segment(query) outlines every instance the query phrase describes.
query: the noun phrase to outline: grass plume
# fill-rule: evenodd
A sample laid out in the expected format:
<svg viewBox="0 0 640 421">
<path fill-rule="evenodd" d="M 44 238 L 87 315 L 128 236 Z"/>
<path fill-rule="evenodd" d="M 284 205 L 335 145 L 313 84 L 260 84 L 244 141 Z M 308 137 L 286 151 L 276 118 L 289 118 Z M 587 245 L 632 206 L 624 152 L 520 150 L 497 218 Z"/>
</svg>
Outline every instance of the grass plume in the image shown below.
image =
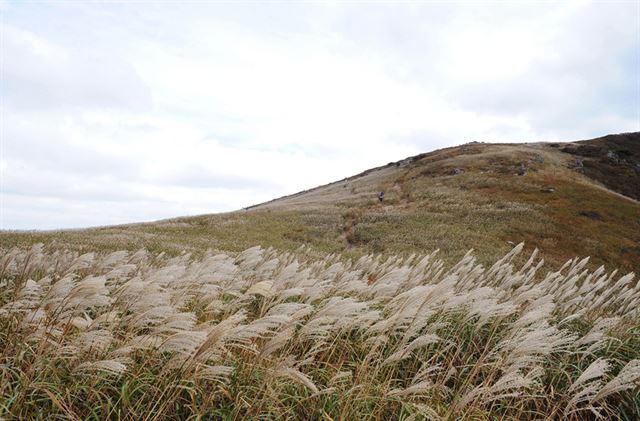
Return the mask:
<svg viewBox="0 0 640 421">
<path fill-rule="evenodd" d="M 544 271 L 536 252 L 527 260 L 517 258 L 524 248 L 520 244 L 488 268 L 481 266 L 470 252 L 451 267 L 431 254 L 427 256 L 364 256 L 355 261 L 335 254 L 321 259 L 302 251 L 291 253 L 255 247 L 240 253 L 210 253 L 200 257 L 155 255 L 145 251 L 79 254 L 69 251 L 50 251 L 41 246 L 3 251 L 0 260 L 2 291 L 0 295 L 0 414 L 1 418 L 236 419 L 495 419 L 586 418 L 633 419 L 638 417 L 640 371 L 639 312 L 640 290 L 633 274 L 606 273 L 603 267 L 589 272 L 586 259 L 573 259 L 558 270 Z"/>
</svg>

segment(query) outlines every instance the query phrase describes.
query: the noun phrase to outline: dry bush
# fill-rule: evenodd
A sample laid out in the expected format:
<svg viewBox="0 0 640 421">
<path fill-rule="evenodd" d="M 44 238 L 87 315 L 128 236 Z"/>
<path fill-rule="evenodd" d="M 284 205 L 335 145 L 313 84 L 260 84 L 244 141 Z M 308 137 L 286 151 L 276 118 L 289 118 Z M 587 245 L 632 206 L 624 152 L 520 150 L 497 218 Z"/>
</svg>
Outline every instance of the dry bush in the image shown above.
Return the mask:
<svg viewBox="0 0 640 421">
<path fill-rule="evenodd" d="M 435 254 L 408 257 L 369 255 L 352 262 L 334 254 L 318 261 L 301 250 L 294 254 L 255 247 L 238 254 L 209 254 L 197 260 L 187 254 L 172 258 L 143 251 L 79 254 L 64 251 L 48 252 L 40 245 L 28 250 L 9 249 L 0 256 L 1 293 L 0 298 L 0 416 L 17 418 L 216 419 L 278 418 L 289 419 L 583 419 L 587 418 L 634 419 L 639 416 L 640 349 L 638 311 L 640 284 L 634 283 L 634 276 L 586 270 L 587 259 L 572 259 L 559 270 L 542 274 L 542 263 L 535 252 L 523 267 L 515 268 L 514 259 L 523 250 L 521 244 L 489 268 L 481 267 L 470 252 L 450 269 Z"/>
</svg>

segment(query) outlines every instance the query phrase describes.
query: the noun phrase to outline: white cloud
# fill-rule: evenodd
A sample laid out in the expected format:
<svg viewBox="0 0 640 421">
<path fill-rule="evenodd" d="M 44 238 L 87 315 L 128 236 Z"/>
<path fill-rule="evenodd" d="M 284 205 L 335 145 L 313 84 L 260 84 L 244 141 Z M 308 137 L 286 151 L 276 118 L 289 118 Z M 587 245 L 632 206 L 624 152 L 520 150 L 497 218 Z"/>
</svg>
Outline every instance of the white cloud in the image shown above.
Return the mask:
<svg viewBox="0 0 640 421">
<path fill-rule="evenodd" d="M 99 51 L 64 46 L 50 42 L 45 38 L 28 31 L 16 28 L 9 24 L 5 24 L 2 29 L 3 33 L 3 53 L 5 60 L 3 71 L 7 82 L 5 91 L 7 106 L 16 109 L 24 109 L 30 111 L 46 108 L 58 111 L 68 107 L 85 108 L 102 107 L 111 108 L 146 108 L 151 104 L 148 89 L 140 79 L 131 65 L 118 57 L 103 56 Z"/>
<path fill-rule="evenodd" d="M 3 228 L 51 228 L 109 224 L 236 209 L 341 178 L 409 155 L 471 140 L 508 141 L 586 138 L 610 132 L 640 130 L 637 94 L 640 46 L 636 5 L 625 3 L 605 4 L 573 1 L 548 4 L 525 3 L 481 5 L 428 3 L 424 4 L 183 4 L 2 3 L 4 18 L 3 37 L 5 120 L 2 160 Z"/>
</svg>

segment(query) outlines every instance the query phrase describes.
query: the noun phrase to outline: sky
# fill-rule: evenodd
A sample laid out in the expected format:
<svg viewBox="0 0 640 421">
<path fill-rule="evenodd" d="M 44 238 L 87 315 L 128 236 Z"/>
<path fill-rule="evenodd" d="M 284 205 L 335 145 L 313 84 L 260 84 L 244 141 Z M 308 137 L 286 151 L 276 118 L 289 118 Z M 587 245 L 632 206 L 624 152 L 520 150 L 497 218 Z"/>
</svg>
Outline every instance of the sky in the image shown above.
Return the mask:
<svg viewBox="0 0 640 421">
<path fill-rule="evenodd" d="M 477 2 L 422 2 L 156 1 L 73 1 L 37 2 L 0 0 L 0 229 L 48 229 L 88 227 L 230 211 L 340 179 L 409 156 L 467 142 L 572 141 L 621 132 L 640 131 L 640 1 Z"/>
</svg>

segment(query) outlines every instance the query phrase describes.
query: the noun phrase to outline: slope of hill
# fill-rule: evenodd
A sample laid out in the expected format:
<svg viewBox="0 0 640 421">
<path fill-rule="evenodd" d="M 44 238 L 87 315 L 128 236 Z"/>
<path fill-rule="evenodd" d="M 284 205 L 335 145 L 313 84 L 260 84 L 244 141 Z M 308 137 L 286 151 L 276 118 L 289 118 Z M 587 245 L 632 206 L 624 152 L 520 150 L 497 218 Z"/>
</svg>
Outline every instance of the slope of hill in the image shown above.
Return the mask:
<svg viewBox="0 0 640 421">
<path fill-rule="evenodd" d="M 50 241 L 77 250 L 147 249 L 177 254 L 184 250 L 199 253 L 208 248 L 238 251 L 257 244 L 291 251 L 303 244 L 320 253 L 342 252 L 355 256 L 371 252 L 411 253 L 440 249 L 444 260 L 456 261 L 467 249 L 474 248 L 481 262 L 486 263 L 494 260 L 523 240 L 529 248 L 539 247 L 547 260 L 558 265 L 575 256 L 591 256 L 593 264 L 640 272 L 640 204 L 637 200 L 640 187 L 640 133 L 631 133 L 569 143 L 490 144 L 472 143 L 423 154 L 366 171 L 350 178 L 231 213 L 179 218 L 151 223 L 55 232 L 0 233 L 4 247 Z M 385 191 L 386 199 L 380 204 L 376 196 L 377 191 Z"/>
<path fill-rule="evenodd" d="M 0 419 L 355 419 L 359 420 L 460 419 L 612 419 L 637 420 L 640 413 L 640 285 L 631 271 L 640 271 L 640 203 L 633 198 L 637 191 L 638 133 L 570 143 L 502 144 L 473 143 L 408 158 L 340 181 L 231 213 L 93 229 L 0 234 Z M 385 190 L 386 198 L 381 204 L 375 194 Z M 591 255 L 593 260 L 572 258 Z"/>
<path fill-rule="evenodd" d="M 611 135 L 588 141 L 577 142 L 564 147 L 562 151 L 576 156 L 575 164 L 579 167 L 586 176 L 598 181 L 613 190 L 640 201 L 640 133 L 627 133 L 618 135 Z"/>
</svg>

